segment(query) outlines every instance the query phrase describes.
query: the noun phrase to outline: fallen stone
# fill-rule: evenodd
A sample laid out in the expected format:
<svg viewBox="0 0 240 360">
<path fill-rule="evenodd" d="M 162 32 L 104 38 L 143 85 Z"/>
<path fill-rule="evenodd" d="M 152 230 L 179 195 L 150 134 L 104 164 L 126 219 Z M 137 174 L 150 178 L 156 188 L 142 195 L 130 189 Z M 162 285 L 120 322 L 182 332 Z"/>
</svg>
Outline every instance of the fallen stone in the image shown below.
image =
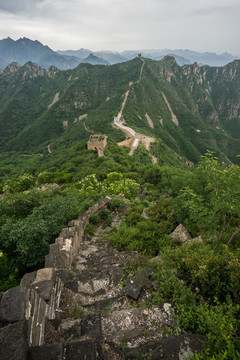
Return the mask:
<svg viewBox="0 0 240 360">
<path fill-rule="evenodd" d="M 129 296 L 135 300 L 137 300 L 139 298 L 142 288 L 142 286 L 132 280 L 128 279 L 127 278 L 127 283 L 125 287 L 123 288 L 123 292 L 127 294 Z"/>
<path fill-rule="evenodd" d="M 201 235 L 199 236 L 194 238 L 189 241 L 193 242 L 203 242 L 204 241 Z"/>
<path fill-rule="evenodd" d="M 150 288 L 154 285 L 152 283 L 149 279 L 144 273 L 139 273 L 135 275 L 132 279 L 133 283 L 137 284 L 143 288 L 143 287 Z"/>
<path fill-rule="evenodd" d="M 170 235 L 170 239 L 173 241 L 181 241 L 183 243 L 192 239 L 191 235 L 189 233 L 185 227 L 181 224 L 179 225 L 178 225 L 176 229 Z"/>
<path fill-rule="evenodd" d="M 0 330 L 0 360 L 26 360 L 27 348 L 27 337 L 28 333 L 27 322 L 28 321 L 24 320 L 9 325 L 1 329 Z"/>
<path fill-rule="evenodd" d="M 204 348 L 204 343 L 206 343 L 207 338 L 204 336 L 192 334 L 184 334 L 177 337 L 168 337 L 161 340 L 163 355 L 163 360 L 182 360 L 189 359 L 196 353 L 201 353 Z"/>
</svg>

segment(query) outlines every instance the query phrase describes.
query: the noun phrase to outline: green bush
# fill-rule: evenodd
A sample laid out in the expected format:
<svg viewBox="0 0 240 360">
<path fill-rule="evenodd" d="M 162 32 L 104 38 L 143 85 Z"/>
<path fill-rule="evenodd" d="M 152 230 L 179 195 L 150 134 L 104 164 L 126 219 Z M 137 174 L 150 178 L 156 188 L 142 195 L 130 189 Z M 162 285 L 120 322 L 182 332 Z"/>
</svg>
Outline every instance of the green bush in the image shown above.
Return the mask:
<svg viewBox="0 0 240 360">
<path fill-rule="evenodd" d="M 35 182 L 35 177 L 30 174 L 25 174 L 20 176 L 15 179 L 11 179 L 7 181 L 4 185 L 4 186 L 3 190 L 5 194 L 16 193 L 25 191 L 29 189 L 34 186 Z"/>
<path fill-rule="evenodd" d="M 196 355 L 195 360 L 216 359 L 238 359 L 240 352 L 240 343 L 239 339 L 240 323 L 240 308 L 238 295 L 239 291 L 239 279 L 237 280 L 239 272 L 239 264 L 236 260 L 236 253 L 234 257 L 227 247 L 223 247 L 219 255 L 219 250 L 211 249 L 211 244 L 198 243 L 189 243 L 191 244 L 173 248 L 169 246 L 164 247 L 164 251 L 159 253 L 161 260 L 153 265 L 155 274 L 157 287 L 153 300 L 154 303 L 159 303 L 159 299 L 169 299 L 174 305 L 177 322 L 184 331 L 205 335 L 208 339 L 204 355 Z M 221 297 L 221 302 L 217 299 L 224 294 L 224 301 Z M 207 262 L 206 270 L 202 262 Z M 199 274 L 198 271 L 204 269 L 204 273 Z M 236 286 L 235 298 L 233 289 Z M 202 278 L 199 283 L 199 276 Z M 223 265 L 227 260 L 227 264 Z"/>
<path fill-rule="evenodd" d="M 94 235 L 94 233 L 95 227 L 94 229 L 94 224 L 91 223 L 87 224 L 87 225 L 85 229 L 85 234 L 88 235 Z"/>
<path fill-rule="evenodd" d="M 100 218 L 100 214 L 98 213 L 94 213 L 96 214 L 92 214 L 90 217 L 89 221 L 91 224 L 95 225 L 99 222 Z"/>
<path fill-rule="evenodd" d="M 18 285 L 19 278 L 18 277 L 18 270 L 16 269 L 12 269 L 6 254 L 4 254 L 1 250 L 0 252 L 0 275 L 1 273 L 0 282 L 0 291 L 4 292 L 5 291 L 10 288 L 14 287 Z"/>
<path fill-rule="evenodd" d="M 125 205 L 125 201 L 122 199 L 118 197 L 114 197 L 109 201 L 107 206 L 110 211 L 114 211 Z"/>
<path fill-rule="evenodd" d="M 49 252 L 49 244 L 52 243 L 64 226 L 71 220 L 78 217 L 83 205 L 83 198 L 79 197 L 79 192 L 57 194 L 52 197 L 47 196 L 41 200 L 40 205 L 35 207 L 28 213 L 26 217 L 16 219 L 14 216 L 6 218 L 5 219 L 0 230 L 0 245 L 3 250 L 8 256 L 12 265 L 18 267 L 21 274 L 36 268 L 43 266 L 44 256 Z"/>
</svg>

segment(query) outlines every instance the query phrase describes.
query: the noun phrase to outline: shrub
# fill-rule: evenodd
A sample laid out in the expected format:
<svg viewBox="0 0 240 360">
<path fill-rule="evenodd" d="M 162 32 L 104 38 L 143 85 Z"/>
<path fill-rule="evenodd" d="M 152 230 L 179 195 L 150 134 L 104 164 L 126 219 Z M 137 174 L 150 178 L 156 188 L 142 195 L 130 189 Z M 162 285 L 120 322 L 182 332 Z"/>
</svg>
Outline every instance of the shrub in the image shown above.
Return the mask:
<svg viewBox="0 0 240 360">
<path fill-rule="evenodd" d="M 110 211 L 114 211 L 125 205 L 125 201 L 122 199 L 118 197 L 114 197 L 109 201 L 107 206 Z"/>
<path fill-rule="evenodd" d="M 95 225 L 99 222 L 100 218 L 100 214 L 98 213 L 94 213 L 96 214 L 92 214 L 90 217 L 89 221 L 91 224 Z"/>
</svg>

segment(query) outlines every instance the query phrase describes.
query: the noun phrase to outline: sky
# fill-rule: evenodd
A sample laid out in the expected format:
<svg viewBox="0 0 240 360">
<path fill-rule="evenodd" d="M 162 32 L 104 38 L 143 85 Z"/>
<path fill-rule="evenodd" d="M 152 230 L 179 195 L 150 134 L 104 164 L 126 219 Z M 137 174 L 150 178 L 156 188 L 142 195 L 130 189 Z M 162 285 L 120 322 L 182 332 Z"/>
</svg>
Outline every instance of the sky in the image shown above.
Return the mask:
<svg viewBox="0 0 240 360">
<path fill-rule="evenodd" d="M 116 51 L 144 49 L 188 49 L 203 52 L 207 51 L 219 53 L 228 52 L 234 55 L 240 56 L 240 0 L 0 0 L 0 39 L 10 37 L 15 40 L 24 37 L 39 41 L 55 50 L 62 50 L 86 48 L 94 51 L 101 50 L 109 50 Z"/>
</svg>

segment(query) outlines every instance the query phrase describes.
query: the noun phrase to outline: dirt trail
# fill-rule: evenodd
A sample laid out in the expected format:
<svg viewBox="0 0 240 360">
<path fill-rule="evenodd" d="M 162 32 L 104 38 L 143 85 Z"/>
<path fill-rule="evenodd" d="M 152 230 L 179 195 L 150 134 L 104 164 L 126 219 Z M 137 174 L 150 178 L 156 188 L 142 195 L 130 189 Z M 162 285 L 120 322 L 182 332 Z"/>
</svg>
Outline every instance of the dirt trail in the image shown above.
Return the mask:
<svg viewBox="0 0 240 360">
<path fill-rule="evenodd" d="M 122 130 L 127 138 L 127 139 L 123 141 L 118 143 L 119 146 L 126 146 L 130 148 L 130 150 L 129 155 L 132 156 L 135 150 L 136 150 L 140 143 L 150 152 L 150 145 L 156 140 L 152 137 L 149 137 L 142 134 L 138 133 L 133 129 L 130 127 L 124 125 L 123 111 L 124 109 L 129 95 L 130 89 L 128 89 L 126 93 L 123 95 L 124 99 L 122 103 L 121 108 L 118 114 L 113 120 L 113 125 Z M 145 61 L 141 58 L 140 58 L 143 63 L 141 67 L 140 74 L 140 78 L 141 80 L 144 64 L 145 66 Z M 153 122 L 148 120 L 150 119 L 151 120 L 147 114 L 147 119 L 150 126 L 151 127 L 153 127 Z M 157 158 L 153 156 L 152 157 L 153 164 L 157 162 Z M 129 84 L 130 88 L 133 84 L 133 82 L 130 82 Z"/>
<path fill-rule="evenodd" d="M 143 62 L 140 72 L 140 79 L 141 79 L 143 71 L 143 70 L 145 63 L 144 59 L 141 57 L 140 56 L 140 60 Z"/>
</svg>

